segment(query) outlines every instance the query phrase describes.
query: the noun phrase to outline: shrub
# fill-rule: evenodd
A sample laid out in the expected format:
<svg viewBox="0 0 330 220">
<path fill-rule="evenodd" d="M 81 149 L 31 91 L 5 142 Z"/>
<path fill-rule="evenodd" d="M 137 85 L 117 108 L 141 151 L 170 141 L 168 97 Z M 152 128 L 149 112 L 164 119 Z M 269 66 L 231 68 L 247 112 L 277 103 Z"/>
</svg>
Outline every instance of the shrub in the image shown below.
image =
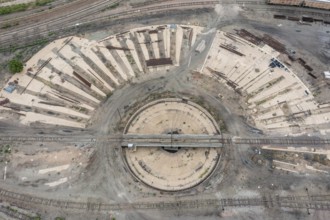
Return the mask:
<svg viewBox="0 0 330 220">
<path fill-rule="evenodd" d="M 16 59 L 14 59 L 10 61 L 9 64 L 9 69 L 11 73 L 17 73 L 22 71 L 23 69 L 23 63 L 20 61 Z"/>
</svg>

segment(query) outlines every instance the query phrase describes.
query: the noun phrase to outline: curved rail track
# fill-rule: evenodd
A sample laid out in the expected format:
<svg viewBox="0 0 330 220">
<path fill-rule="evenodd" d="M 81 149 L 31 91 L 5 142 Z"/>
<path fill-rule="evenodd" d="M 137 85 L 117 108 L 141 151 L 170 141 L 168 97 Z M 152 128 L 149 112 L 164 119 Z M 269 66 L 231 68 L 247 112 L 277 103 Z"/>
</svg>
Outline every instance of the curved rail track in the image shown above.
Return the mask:
<svg viewBox="0 0 330 220">
<path fill-rule="evenodd" d="M 0 37 L 5 37 L 16 33 L 20 33 L 25 31 L 32 30 L 39 27 L 39 26 L 50 25 L 59 24 L 64 22 L 68 22 L 75 21 L 84 17 L 86 17 L 96 13 L 101 10 L 108 6 L 110 6 L 118 3 L 122 1 L 123 0 L 115 0 L 110 2 L 107 0 L 104 1 L 95 3 L 96 4 L 91 4 L 86 8 L 84 8 L 78 11 L 73 12 L 69 14 L 64 15 L 64 16 L 51 19 L 45 19 L 45 21 L 41 23 L 36 22 L 36 23 L 31 24 L 27 27 L 19 27 L 14 30 L 8 31 L 9 32 L 3 31 L 6 33 L 1 34 Z M 42 14 L 37 16 L 33 17 L 34 20 L 39 21 L 44 14 Z M 20 18 L 16 19 L 13 19 L 9 21 L 4 21 L 3 23 L 13 22 L 17 22 Z M 33 19 L 28 17 L 26 18 L 23 19 Z"/>
<path fill-rule="evenodd" d="M 65 200 L 50 199 L 24 194 L 9 191 L 4 189 L 0 189 L 0 200 L 5 201 L 23 208 L 34 206 L 40 206 L 71 210 L 108 211 L 118 210 L 141 209 L 157 209 L 161 210 L 178 209 L 188 209 L 204 207 L 224 208 L 229 207 L 265 207 L 270 208 L 274 207 L 283 208 L 326 210 L 330 210 L 330 195 L 289 196 L 267 196 L 247 198 L 199 199 L 151 202 L 115 203 L 106 203 L 80 202 Z M 330 145 L 330 139 L 316 139 L 308 138 L 304 139 L 292 138 L 260 138 L 256 139 L 248 138 L 222 138 L 218 141 L 224 144 L 239 144 L 262 145 L 270 144 L 279 145 Z M 122 135 L 110 135 L 105 137 L 56 137 L 46 136 L 24 137 L 12 136 L 0 137 L 0 143 L 13 142 L 13 141 L 24 142 L 116 142 L 123 141 Z M 155 11 L 165 11 L 178 8 L 187 8 L 193 6 L 212 6 L 220 2 L 218 1 L 200 1 L 196 2 L 177 3 L 141 8 L 137 8 L 130 10 L 89 20 L 88 23 L 104 20 L 115 19 L 127 16 L 134 16 Z M 27 31 L 40 26 L 58 23 L 66 21 L 67 17 L 61 17 L 51 23 L 41 23 L 31 26 L 14 30 L 20 33 Z M 286 12 L 297 11 L 297 8 L 293 9 L 273 6 L 266 6 L 257 10 L 274 11 L 281 11 Z M 299 9 L 299 12 L 304 13 L 330 17 L 329 13 L 313 11 L 306 9 Z M 103 7 L 101 3 L 93 9 L 74 12 L 81 17 L 83 12 L 91 14 Z M 262 3 L 253 1 L 236 1 L 232 4 L 250 5 L 255 4 L 262 5 Z M 1 40 L 0 45 L 6 43 L 8 39 L 3 39 L 15 33 L 11 32 L 0 35 Z M 32 33 L 21 38 L 28 38 L 35 35 Z M 50 30 L 41 30 L 39 34 L 47 33 Z M 73 21 L 76 17 L 72 16 L 69 21 Z M 51 29 L 51 31 L 56 31 L 59 29 Z"/>
<path fill-rule="evenodd" d="M 35 34 L 42 35 L 46 34 L 50 32 L 58 32 L 66 28 L 73 27 L 77 24 L 81 25 L 92 24 L 93 22 L 105 20 L 115 19 L 127 16 L 130 17 L 157 10 L 160 11 L 166 11 L 172 9 L 186 7 L 206 5 L 213 6 L 216 1 L 202 1 L 198 2 L 177 3 L 165 5 L 158 6 L 154 6 L 141 9 L 128 10 L 96 18 L 89 18 L 88 21 L 83 22 L 83 23 L 78 20 L 73 18 L 68 21 L 66 16 L 60 17 L 59 18 L 41 23 L 30 25 L 26 27 L 19 27 L 13 30 L 0 34 L 0 47 L 9 43 L 14 40 L 11 38 L 15 35 L 21 34 L 16 38 L 14 43 L 16 44 L 22 42 L 26 39 L 35 36 Z M 89 17 L 86 15 L 95 14 L 102 9 L 90 12 L 85 10 L 83 11 L 78 11 L 73 13 L 80 17 Z M 38 27 L 38 32 L 33 34 L 33 31 Z M 120 2 L 118 1 L 114 1 L 113 3 Z M 51 27 L 48 26 L 51 25 Z"/>
<path fill-rule="evenodd" d="M 21 35 L 15 39 L 15 44 L 23 41 L 28 38 L 34 37 L 35 34 L 42 35 L 52 32 L 57 32 L 67 28 L 74 27 L 78 23 L 81 25 L 93 24 L 95 22 L 101 22 L 123 18 L 133 17 L 148 13 L 157 12 L 164 12 L 176 9 L 186 9 L 199 8 L 195 6 L 212 7 L 220 2 L 218 1 L 199 1 L 175 3 L 151 6 L 140 8 L 136 8 L 115 13 L 110 15 L 96 16 L 95 18 L 88 16 L 94 14 L 102 9 L 107 4 L 108 6 L 110 2 L 104 1 L 88 9 L 85 8 L 79 11 L 72 13 L 72 15 L 63 16 L 50 21 L 49 20 L 44 22 L 25 27 L 20 27 L 6 33 L 0 34 L 0 45 L 4 45 L 11 41 L 13 36 L 17 33 Z M 237 4 L 245 7 L 257 5 L 262 6 L 255 10 L 273 11 L 290 13 L 299 11 L 301 13 L 310 14 L 323 17 L 330 17 L 330 13 L 321 10 L 297 8 L 293 9 L 287 6 L 278 6 L 268 5 L 264 2 L 256 1 L 231 1 L 227 2 L 221 2 L 221 4 Z M 81 18 L 86 17 L 85 21 L 81 22 L 74 18 Z M 37 28 L 39 33 L 28 33 L 32 31 Z M 121 1 L 117 0 L 110 3 L 114 4 Z M 77 17 L 69 18 L 74 15 Z M 53 27 L 49 27 L 50 24 Z"/>
<path fill-rule="evenodd" d="M 170 201 L 146 202 L 118 203 L 106 203 L 100 202 L 96 203 L 90 202 L 77 202 L 65 200 L 48 199 L 29 195 L 12 192 L 2 189 L 0 189 L 0 199 L 18 207 L 23 208 L 35 207 L 36 206 L 51 207 L 55 208 L 75 211 L 84 210 L 97 212 L 101 212 L 127 210 L 138 210 L 155 209 L 160 210 L 183 209 L 188 209 L 208 207 L 223 209 L 227 207 L 256 207 L 260 206 L 268 208 L 284 208 L 303 209 L 330 210 L 330 195 L 291 196 L 268 196 L 244 198 L 230 198 L 216 199 L 212 198 L 198 199 L 180 199 Z"/>
<path fill-rule="evenodd" d="M 100 3 L 103 3 L 107 1 L 105 1 L 99 2 L 102 0 L 92 0 L 94 1 L 88 0 L 74 0 L 74 1 L 63 3 L 65 4 L 54 6 L 56 7 L 46 10 L 39 11 L 41 10 L 35 11 L 25 11 L 30 13 L 22 15 L 18 14 L 13 18 L 4 17 L 5 18 L 0 21 L 0 25 L 2 24 L 20 22 L 33 22 L 40 21 L 40 19 L 44 19 L 45 17 L 48 19 L 52 18 L 54 14 L 73 8 L 78 12 L 77 8 L 81 12 L 87 9 L 87 10 L 94 5 L 100 5 Z M 14 14 L 9 14 L 9 17 L 10 17 Z M 88 3 L 85 5 L 83 4 Z M 81 7 L 78 6 L 81 5 Z"/>
</svg>

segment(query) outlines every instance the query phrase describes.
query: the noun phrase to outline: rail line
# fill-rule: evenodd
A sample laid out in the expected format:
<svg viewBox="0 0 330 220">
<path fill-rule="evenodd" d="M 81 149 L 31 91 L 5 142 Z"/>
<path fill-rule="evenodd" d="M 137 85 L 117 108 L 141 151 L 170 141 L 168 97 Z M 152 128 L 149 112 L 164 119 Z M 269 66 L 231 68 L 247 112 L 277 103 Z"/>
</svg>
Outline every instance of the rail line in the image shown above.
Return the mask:
<svg viewBox="0 0 330 220">
<path fill-rule="evenodd" d="M 113 203 L 93 202 L 77 202 L 66 200 L 49 199 L 8 191 L 0 188 L 0 199 L 18 207 L 25 208 L 36 206 L 52 207 L 54 208 L 77 211 L 77 210 L 81 210 L 97 212 L 126 210 L 141 210 L 152 209 L 163 210 L 184 209 L 188 209 L 208 207 L 222 208 L 231 207 L 256 207 L 260 206 L 270 208 L 276 207 L 281 208 L 306 209 L 304 208 L 319 210 L 326 210 L 330 211 L 330 202 L 329 195 L 301 196 L 288 196 L 284 197 L 278 196 L 269 196 L 242 198 L 227 198 L 217 199 L 213 198 L 197 199 L 181 199 L 152 202 Z"/>
<path fill-rule="evenodd" d="M 82 22 L 79 24 L 91 24 L 97 22 L 107 21 L 111 19 L 115 19 L 127 17 L 132 17 L 143 13 L 147 13 L 159 11 L 166 11 L 177 8 L 182 9 L 188 8 L 194 6 L 207 6 L 209 7 L 219 3 L 219 1 L 197 1 L 191 2 L 176 3 L 160 5 L 152 6 L 141 8 L 137 8 L 104 16 L 93 18 L 89 17 L 87 21 Z M 291 7 L 285 6 L 280 7 L 271 5 L 271 6 L 259 1 L 233 1 L 229 2 L 223 2 L 220 4 L 228 4 L 251 5 L 257 5 L 266 6 L 263 8 L 259 8 L 256 10 L 263 11 L 261 10 L 270 11 L 276 11 L 281 12 L 281 11 L 290 13 L 299 11 L 300 13 L 311 14 L 318 16 L 323 16 L 330 17 L 330 13 L 325 13 L 324 11 L 311 9 L 301 9 L 299 8 L 291 9 Z M 64 28 L 72 27 L 72 23 L 63 26 L 63 22 L 66 17 L 61 17 L 56 19 L 62 26 L 54 28 L 47 30 L 40 30 L 39 34 L 45 34 L 49 32 L 49 31 L 53 32 L 60 31 Z M 31 30 L 35 28 L 40 28 L 50 23 L 42 23 L 32 27 L 25 27 L 20 29 L 13 32 L 6 33 L 6 35 L 0 35 L 0 38 L 8 37 L 17 32 L 22 33 Z M 30 38 L 36 35 L 33 33 L 24 33 L 15 43 L 19 42 L 23 42 L 26 38 Z M 8 38 L 0 40 L 0 45 L 7 44 L 11 41 Z M 84 9 L 86 14 L 90 14 L 87 9 Z M 82 12 L 80 11 L 72 13 L 75 14 L 79 14 Z M 116 1 L 112 3 L 119 2 L 120 1 Z M 87 17 L 84 13 L 84 17 Z M 55 22 L 53 21 L 47 21 L 50 22 Z"/>
<path fill-rule="evenodd" d="M 123 0 L 117 0 L 110 2 L 107 0 L 94 4 L 90 4 L 89 8 L 84 8 L 79 11 L 76 11 L 61 17 L 55 18 L 51 20 L 48 20 L 42 23 L 32 24 L 27 27 L 17 28 L 17 30 L 13 31 L 11 31 L 8 33 L 1 34 L 0 37 L 4 37 L 10 35 L 21 32 L 34 29 L 35 28 L 37 28 L 42 25 L 49 25 L 57 23 L 61 23 L 61 21 L 64 21 L 69 22 L 75 19 L 78 19 L 82 17 L 88 16 L 92 14 L 97 12 L 106 6 L 113 5 L 121 2 Z M 13 22 L 15 21 L 10 21 Z"/>
<path fill-rule="evenodd" d="M 63 26 L 63 22 L 65 21 L 66 17 L 64 16 L 51 21 L 48 21 L 40 24 L 36 24 L 33 26 L 18 28 L 13 31 L 2 34 L 0 34 L 0 45 L 5 45 L 5 44 L 9 45 L 10 40 L 8 39 L 15 34 L 27 32 L 36 28 L 42 28 L 45 30 L 39 30 L 38 34 L 42 35 L 47 33 L 51 31 L 52 32 L 60 31 L 66 28 L 73 27 L 72 23 L 77 23 L 77 22 L 81 25 L 85 24 L 90 24 L 101 19 L 107 20 L 121 17 L 126 16 L 132 16 L 151 11 L 155 10 L 159 10 L 164 11 L 175 8 L 182 7 L 201 5 L 206 5 L 210 4 L 214 5 L 216 1 L 199 1 L 201 2 L 196 2 L 176 3 L 168 5 L 154 6 L 141 9 L 129 10 L 122 12 L 115 13 L 111 15 L 102 16 L 101 18 L 89 18 L 88 21 L 82 22 L 76 20 Z M 19 40 L 15 40 L 15 43 L 22 42 L 27 38 L 35 36 L 35 33 L 25 33 L 21 36 L 19 36 Z M 47 30 L 44 26 L 51 24 L 54 24 L 56 27 L 55 23 L 61 24 L 57 27 Z M 83 15 L 84 17 L 88 17 L 88 10 Z M 73 13 L 78 15 L 82 13 L 80 11 Z M 112 3 L 119 2 L 119 0 L 114 2 Z M 86 10 L 88 9 L 83 9 Z"/>
<path fill-rule="evenodd" d="M 6 207 L 2 205 L 0 205 L 0 212 L 5 214 L 10 217 L 20 220 L 31 220 L 33 217 L 30 216 L 20 212 L 15 209 L 11 209 L 10 207 Z"/>
<path fill-rule="evenodd" d="M 78 5 L 85 2 L 89 2 L 88 7 L 86 5 L 86 8 L 89 8 L 91 5 L 91 1 L 89 0 L 77 0 L 70 2 L 66 2 L 66 3 L 62 5 L 58 5 L 51 9 L 39 11 L 34 12 L 33 10 L 32 13 L 25 15 L 21 15 L 23 16 L 18 15 L 18 17 L 12 18 L 6 18 L 6 17 L 0 21 L 0 25 L 2 24 L 19 22 L 23 20 L 25 21 L 29 20 L 33 20 L 40 19 L 40 17 L 47 15 L 48 15 L 48 19 L 51 13 L 55 13 L 60 10 L 64 10 L 71 7 L 75 6 L 77 10 Z M 84 8 L 80 8 L 80 11 L 84 10 Z"/>
<path fill-rule="evenodd" d="M 286 146 L 310 146 L 323 145 L 327 146 L 330 145 L 330 139 L 289 137 L 283 138 L 284 137 L 254 138 L 232 137 L 223 138 L 221 135 L 173 135 L 171 138 L 171 135 L 136 135 L 128 134 L 130 135 L 114 134 L 116 135 L 100 136 L 90 136 L 86 135 L 82 136 L 45 136 L 41 135 L 35 136 L 0 136 L 0 144 L 16 142 L 50 142 L 73 143 L 127 143 L 135 143 L 140 146 L 144 145 L 141 143 L 150 143 L 148 146 L 152 143 L 156 146 L 168 143 L 187 144 L 187 147 L 191 143 L 193 147 L 199 147 L 194 145 L 199 143 L 204 145 L 208 144 L 212 145 L 217 144 L 229 145 L 233 144 L 238 145 L 246 145 L 261 146 L 265 145 Z"/>
</svg>

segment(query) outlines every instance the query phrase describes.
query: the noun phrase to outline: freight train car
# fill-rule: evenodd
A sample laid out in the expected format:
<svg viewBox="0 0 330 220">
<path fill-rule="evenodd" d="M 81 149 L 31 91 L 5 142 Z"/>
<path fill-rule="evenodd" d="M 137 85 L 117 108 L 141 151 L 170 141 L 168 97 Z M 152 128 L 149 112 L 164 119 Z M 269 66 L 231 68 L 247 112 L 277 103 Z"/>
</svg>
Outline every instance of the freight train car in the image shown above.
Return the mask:
<svg viewBox="0 0 330 220">
<path fill-rule="evenodd" d="M 302 7 L 315 8 L 319 9 L 330 10 L 330 1 L 328 0 L 267 0 L 267 4 L 278 5 L 297 6 Z"/>
</svg>

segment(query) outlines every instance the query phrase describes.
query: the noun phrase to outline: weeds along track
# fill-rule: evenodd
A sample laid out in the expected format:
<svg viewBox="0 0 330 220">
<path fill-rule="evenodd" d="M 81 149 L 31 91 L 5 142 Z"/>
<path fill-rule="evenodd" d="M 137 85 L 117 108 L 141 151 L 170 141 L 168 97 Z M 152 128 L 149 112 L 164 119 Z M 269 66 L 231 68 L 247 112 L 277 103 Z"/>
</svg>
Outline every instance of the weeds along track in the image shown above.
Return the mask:
<svg viewBox="0 0 330 220">
<path fill-rule="evenodd" d="M 330 210 L 330 195 L 291 196 L 282 197 L 278 196 L 267 196 L 251 198 L 238 198 L 216 199 L 177 200 L 173 201 L 147 202 L 119 203 L 89 203 L 49 199 L 23 194 L 11 192 L 0 188 L 0 199 L 11 204 L 22 208 L 37 207 L 43 206 L 44 207 L 49 207 L 70 210 L 83 210 L 100 212 L 104 211 L 123 210 L 139 210 L 152 209 L 163 210 L 188 209 L 209 207 L 213 208 L 240 207 L 253 207 L 262 206 L 267 208 L 278 207 L 301 209 Z"/>
<path fill-rule="evenodd" d="M 16 17 L 11 19 L 5 19 L 0 21 L 0 25 L 8 23 L 23 22 L 27 21 L 32 20 L 41 24 L 49 24 L 54 23 L 58 21 L 72 19 L 76 19 L 90 15 L 91 15 L 103 9 L 112 5 L 115 5 L 121 2 L 123 0 L 116 0 L 110 1 L 106 0 L 100 1 L 93 1 L 93 3 L 88 0 L 78 0 L 80 1 L 75 1 L 67 3 L 65 5 L 48 10 L 23 16 Z M 58 13 L 62 13 L 62 11 L 68 11 L 68 13 L 60 16 L 58 16 Z M 33 25 L 38 27 L 38 24 Z"/>
<path fill-rule="evenodd" d="M 10 36 L 19 35 L 21 36 L 16 36 L 15 40 L 12 44 L 24 43 L 27 38 L 32 38 L 38 35 L 38 36 L 45 35 L 50 32 L 54 33 L 57 32 L 59 33 L 65 29 L 75 27 L 73 24 L 78 22 L 80 26 L 85 25 L 90 25 L 99 22 L 113 21 L 116 20 L 139 16 L 155 12 L 169 12 L 176 9 L 197 9 L 201 7 L 213 7 L 220 2 L 218 1 L 199 1 L 175 3 L 171 3 L 131 9 L 107 15 L 97 16 L 98 13 L 103 7 L 116 4 L 120 2 L 120 0 L 110 2 L 102 1 L 88 8 L 83 8 L 78 11 L 73 12 L 67 16 L 56 17 L 55 19 L 49 20 L 35 24 L 27 25 L 23 27 L 18 27 L 12 30 L 0 34 L 0 45 L 7 45 L 13 40 Z M 258 11 L 272 11 L 280 13 L 287 13 L 291 14 L 297 12 L 304 14 L 322 17 L 326 17 L 330 19 L 330 13 L 326 11 L 322 10 L 301 8 L 286 6 L 267 5 L 264 1 L 225 1 L 220 3 L 226 5 L 239 5 L 245 8 L 256 5 L 259 8 L 252 9 Z M 81 22 L 80 20 L 75 18 L 85 18 L 85 21 Z M 35 33 L 35 29 L 39 29 L 37 33 Z"/>
</svg>

